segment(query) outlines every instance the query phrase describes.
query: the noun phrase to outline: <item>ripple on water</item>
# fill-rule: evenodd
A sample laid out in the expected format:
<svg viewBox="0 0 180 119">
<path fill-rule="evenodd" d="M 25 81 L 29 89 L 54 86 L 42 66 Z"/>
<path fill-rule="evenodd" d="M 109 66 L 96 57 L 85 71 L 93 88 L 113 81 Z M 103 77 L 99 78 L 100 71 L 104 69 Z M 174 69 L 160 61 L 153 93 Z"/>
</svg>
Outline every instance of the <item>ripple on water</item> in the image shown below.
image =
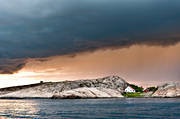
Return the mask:
<svg viewBox="0 0 180 119">
<path fill-rule="evenodd" d="M 87 118 L 85 119 L 92 118 L 111 118 L 115 119 L 124 118 L 180 118 L 180 112 L 179 114 L 180 106 L 180 98 L 149 98 L 151 99 L 145 98 L 132 98 L 126 99 L 122 98 L 124 99 L 92 99 L 62 100 L 56 100 L 46 99 L 32 100 L 34 99 L 28 100 L 29 99 L 23 100 L 0 100 L 0 119 L 19 118 L 45 119 L 46 118 L 54 119 L 61 118 L 66 118 L 70 119 L 73 118 L 82 119 Z"/>
</svg>

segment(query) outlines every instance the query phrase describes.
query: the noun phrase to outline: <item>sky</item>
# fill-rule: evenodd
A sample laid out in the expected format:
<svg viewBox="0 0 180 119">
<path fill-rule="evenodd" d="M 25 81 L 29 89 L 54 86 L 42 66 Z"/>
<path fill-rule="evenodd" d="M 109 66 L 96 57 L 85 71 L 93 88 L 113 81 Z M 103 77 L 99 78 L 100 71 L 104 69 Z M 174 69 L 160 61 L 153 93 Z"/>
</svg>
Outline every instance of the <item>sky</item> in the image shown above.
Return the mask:
<svg viewBox="0 0 180 119">
<path fill-rule="evenodd" d="M 0 80 L 1 82 L 0 87 L 3 87 L 33 83 L 41 81 L 58 81 L 67 80 L 90 79 L 112 75 L 117 75 L 123 78 L 129 82 L 144 86 L 157 85 L 167 82 L 175 81 L 180 82 L 180 54 L 177 52 L 180 51 L 180 21 L 180 7 L 179 9 L 180 0 L 175 0 L 171 1 L 167 0 L 86 0 L 15 0 L 0 0 Z"/>
</svg>

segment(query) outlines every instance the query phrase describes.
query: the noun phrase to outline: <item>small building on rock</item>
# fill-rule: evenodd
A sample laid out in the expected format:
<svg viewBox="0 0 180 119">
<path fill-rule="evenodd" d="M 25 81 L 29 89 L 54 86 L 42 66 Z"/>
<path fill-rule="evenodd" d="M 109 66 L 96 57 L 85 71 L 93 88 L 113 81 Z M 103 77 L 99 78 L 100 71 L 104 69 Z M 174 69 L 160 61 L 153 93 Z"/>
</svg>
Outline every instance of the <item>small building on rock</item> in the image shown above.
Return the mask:
<svg viewBox="0 0 180 119">
<path fill-rule="evenodd" d="M 125 92 L 130 93 L 135 93 L 136 92 L 135 89 L 134 89 L 130 86 L 128 86 L 125 90 Z"/>
</svg>

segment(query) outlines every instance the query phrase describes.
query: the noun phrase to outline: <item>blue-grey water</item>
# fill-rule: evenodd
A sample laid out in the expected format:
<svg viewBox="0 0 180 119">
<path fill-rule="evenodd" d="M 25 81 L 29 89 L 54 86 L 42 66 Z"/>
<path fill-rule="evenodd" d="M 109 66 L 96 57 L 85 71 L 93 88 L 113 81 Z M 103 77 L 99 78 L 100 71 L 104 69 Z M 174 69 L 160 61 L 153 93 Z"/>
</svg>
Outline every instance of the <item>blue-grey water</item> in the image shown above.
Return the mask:
<svg viewBox="0 0 180 119">
<path fill-rule="evenodd" d="M 20 100 L 8 99 L 0 100 L 0 119 L 7 118 L 14 118 L 19 119 L 17 118 L 47 119 L 109 119 L 138 118 L 142 118 L 165 119 L 180 119 L 180 98 L 149 98 L 151 99 L 145 98 L 130 98 L 126 99 L 122 98 L 124 99 L 77 99 L 71 100 L 67 99 L 63 100 L 39 99 L 30 99 Z"/>
</svg>

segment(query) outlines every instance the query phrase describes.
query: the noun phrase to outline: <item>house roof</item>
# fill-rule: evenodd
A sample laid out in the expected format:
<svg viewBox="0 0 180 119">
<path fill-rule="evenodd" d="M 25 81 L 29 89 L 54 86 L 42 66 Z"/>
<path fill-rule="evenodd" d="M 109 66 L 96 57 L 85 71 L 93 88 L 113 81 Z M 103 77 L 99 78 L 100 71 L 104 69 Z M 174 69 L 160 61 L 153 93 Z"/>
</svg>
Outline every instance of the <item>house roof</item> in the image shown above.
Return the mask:
<svg viewBox="0 0 180 119">
<path fill-rule="evenodd" d="M 129 87 L 130 88 L 134 90 L 136 90 L 130 86 L 126 87 L 128 88 Z"/>
</svg>

